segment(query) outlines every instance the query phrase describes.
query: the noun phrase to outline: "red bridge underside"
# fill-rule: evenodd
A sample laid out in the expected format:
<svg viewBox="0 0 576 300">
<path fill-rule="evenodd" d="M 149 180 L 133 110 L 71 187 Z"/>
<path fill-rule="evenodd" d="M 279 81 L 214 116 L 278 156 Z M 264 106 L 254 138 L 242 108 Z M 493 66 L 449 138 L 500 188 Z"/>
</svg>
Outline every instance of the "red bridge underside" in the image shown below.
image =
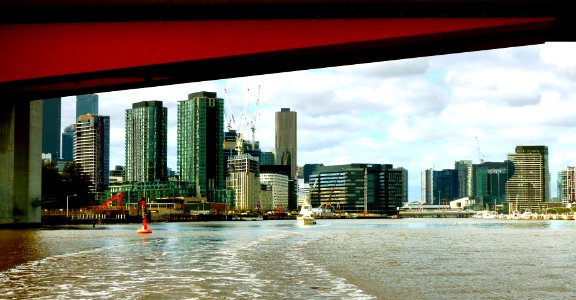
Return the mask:
<svg viewBox="0 0 576 300">
<path fill-rule="evenodd" d="M 545 42 L 548 30 L 554 26 L 554 18 L 404 18 L 358 19 L 230 20 L 159 21 L 25 24 L 0 24 L 0 98 L 4 100 L 13 99 L 25 99 L 29 100 L 152 86 L 326 67 L 461 52 L 535 44 Z"/>
</svg>

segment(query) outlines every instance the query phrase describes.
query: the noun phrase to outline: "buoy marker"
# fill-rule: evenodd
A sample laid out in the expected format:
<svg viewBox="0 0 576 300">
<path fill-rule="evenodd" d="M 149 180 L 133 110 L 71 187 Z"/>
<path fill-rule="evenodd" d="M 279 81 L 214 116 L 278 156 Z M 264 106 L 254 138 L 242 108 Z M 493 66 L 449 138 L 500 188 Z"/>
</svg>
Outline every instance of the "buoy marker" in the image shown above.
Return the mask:
<svg viewBox="0 0 576 300">
<path fill-rule="evenodd" d="M 146 201 L 142 198 L 139 202 L 141 213 L 143 219 L 142 223 L 142 227 L 139 229 L 137 231 L 138 234 L 146 234 L 151 233 L 153 232 L 149 229 L 148 229 L 146 213 Z"/>
</svg>

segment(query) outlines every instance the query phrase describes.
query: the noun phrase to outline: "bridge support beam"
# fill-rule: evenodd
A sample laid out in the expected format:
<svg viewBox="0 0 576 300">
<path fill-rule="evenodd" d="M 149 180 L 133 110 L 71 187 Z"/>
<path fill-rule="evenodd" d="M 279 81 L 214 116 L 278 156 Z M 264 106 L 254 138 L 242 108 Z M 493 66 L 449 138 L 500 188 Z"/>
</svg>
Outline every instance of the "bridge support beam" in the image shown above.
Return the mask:
<svg viewBox="0 0 576 300">
<path fill-rule="evenodd" d="M 41 222 L 41 209 L 39 205 L 41 198 L 41 182 L 42 110 L 42 101 L 5 101 L 0 113 L 0 226 L 6 227 L 31 226 L 39 226 Z"/>
</svg>

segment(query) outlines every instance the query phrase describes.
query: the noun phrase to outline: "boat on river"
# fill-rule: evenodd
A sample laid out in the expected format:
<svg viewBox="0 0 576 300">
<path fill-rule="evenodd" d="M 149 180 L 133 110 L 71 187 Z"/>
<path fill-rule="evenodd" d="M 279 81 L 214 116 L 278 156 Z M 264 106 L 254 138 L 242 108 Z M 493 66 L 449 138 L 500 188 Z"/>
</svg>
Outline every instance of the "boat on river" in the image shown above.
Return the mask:
<svg viewBox="0 0 576 300">
<path fill-rule="evenodd" d="M 297 221 L 299 225 L 312 225 L 316 224 L 316 220 L 313 212 L 312 207 L 309 203 L 304 203 L 301 208 L 299 215 L 297 217 Z"/>
<path fill-rule="evenodd" d="M 488 219 L 497 218 L 498 215 L 497 212 L 493 211 L 480 211 L 471 217 L 475 218 Z"/>
</svg>

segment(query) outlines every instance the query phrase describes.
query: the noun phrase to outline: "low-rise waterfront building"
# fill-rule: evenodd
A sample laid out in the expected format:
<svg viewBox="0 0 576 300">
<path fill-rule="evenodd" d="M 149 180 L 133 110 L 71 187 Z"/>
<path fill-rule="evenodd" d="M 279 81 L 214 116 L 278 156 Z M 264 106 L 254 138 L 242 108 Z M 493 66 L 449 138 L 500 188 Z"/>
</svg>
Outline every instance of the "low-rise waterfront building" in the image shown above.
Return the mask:
<svg viewBox="0 0 576 300">
<path fill-rule="evenodd" d="M 143 198 L 148 202 L 153 202 L 161 198 L 191 197 L 193 188 L 188 182 L 176 181 L 166 181 L 164 182 L 131 182 L 119 183 L 109 186 L 107 190 L 100 195 L 100 200 L 102 202 L 121 192 L 123 193 L 122 204 L 136 203 Z"/>
<path fill-rule="evenodd" d="M 279 208 L 283 209 L 288 207 L 288 196 L 289 180 L 288 176 L 280 174 L 272 173 L 260 173 L 260 181 L 262 184 L 266 184 L 270 186 L 272 191 L 272 204 L 270 209 L 275 209 Z"/>
<path fill-rule="evenodd" d="M 260 201 L 258 205 L 260 210 L 266 211 L 270 211 L 274 209 L 273 198 L 273 189 L 272 185 L 268 184 L 261 184 L 260 199 Z"/>
<path fill-rule="evenodd" d="M 394 169 L 391 164 L 349 164 L 347 165 L 321 166 L 310 176 L 310 193 L 311 203 L 315 208 L 322 205 L 331 206 L 337 210 L 342 210 L 351 213 L 363 212 L 392 215 L 396 215 L 403 202 L 408 200 L 404 198 L 404 186 L 405 170 Z"/>
</svg>

